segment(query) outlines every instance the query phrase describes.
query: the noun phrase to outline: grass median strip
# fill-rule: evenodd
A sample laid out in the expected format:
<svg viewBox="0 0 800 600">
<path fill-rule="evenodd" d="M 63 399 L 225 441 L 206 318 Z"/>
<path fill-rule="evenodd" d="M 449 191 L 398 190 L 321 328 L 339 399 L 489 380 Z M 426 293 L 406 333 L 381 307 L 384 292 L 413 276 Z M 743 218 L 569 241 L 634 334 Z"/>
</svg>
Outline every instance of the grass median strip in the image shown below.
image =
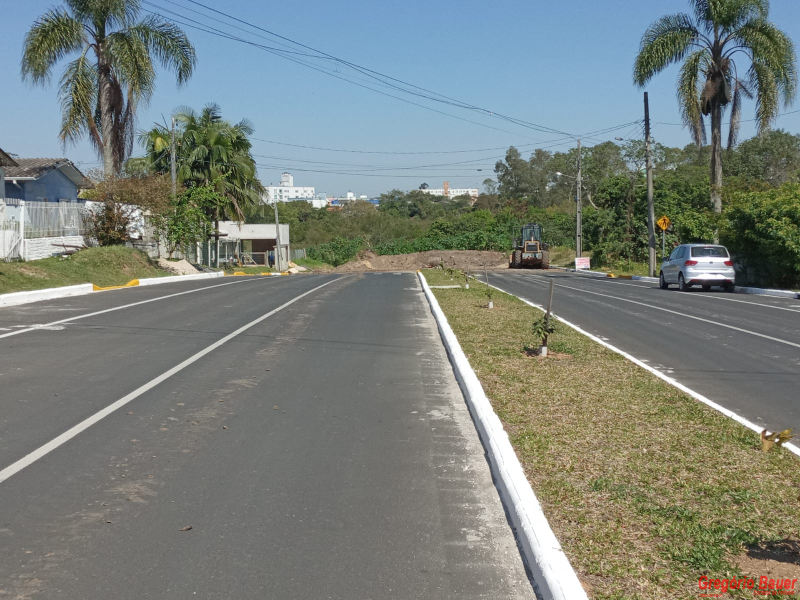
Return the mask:
<svg viewBox="0 0 800 600">
<path fill-rule="evenodd" d="M 699 589 L 699 578 L 727 579 L 750 576 L 758 587 L 761 578 L 800 577 L 800 465 L 791 453 L 777 448 L 762 454 L 759 436 L 702 404 L 615 353 L 562 324 L 549 341 L 550 358 L 528 357 L 521 349 L 531 342 L 530 326 L 542 313 L 508 294 L 493 293 L 494 309 L 488 310 L 485 286 L 475 284 L 469 289 L 433 289 L 438 300 L 506 430 L 555 533 L 592 599 L 659 599 L 692 598 L 721 591 Z M 448 285 L 450 276 L 436 269 L 423 271 L 430 285 Z M 753 597 L 753 590 L 727 590 L 725 597 Z M 558 294 L 553 309 L 558 313 Z"/>
</svg>

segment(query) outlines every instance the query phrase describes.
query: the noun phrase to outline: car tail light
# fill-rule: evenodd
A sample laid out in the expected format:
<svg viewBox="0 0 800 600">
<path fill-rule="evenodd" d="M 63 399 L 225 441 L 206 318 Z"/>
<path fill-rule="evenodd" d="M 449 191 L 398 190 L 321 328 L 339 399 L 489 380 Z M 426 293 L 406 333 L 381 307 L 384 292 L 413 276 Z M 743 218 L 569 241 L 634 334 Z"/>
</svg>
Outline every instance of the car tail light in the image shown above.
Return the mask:
<svg viewBox="0 0 800 600">
<path fill-rule="evenodd" d="M 728 260 L 723 263 L 727 266 L 730 267 L 734 266 L 733 265 L 733 262 L 730 260 Z"/>
<path fill-rule="evenodd" d="M 686 260 L 684 264 L 686 266 L 693 266 L 698 264 L 698 261 L 694 260 Z"/>
</svg>

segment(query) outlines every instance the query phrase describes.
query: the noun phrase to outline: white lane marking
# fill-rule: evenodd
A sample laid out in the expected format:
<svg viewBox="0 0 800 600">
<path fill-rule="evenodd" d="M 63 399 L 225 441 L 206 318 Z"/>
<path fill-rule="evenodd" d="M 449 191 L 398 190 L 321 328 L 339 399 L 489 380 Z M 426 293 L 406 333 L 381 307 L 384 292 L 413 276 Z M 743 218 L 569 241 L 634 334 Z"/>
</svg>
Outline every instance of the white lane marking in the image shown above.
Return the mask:
<svg viewBox="0 0 800 600">
<path fill-rule="evenodd" d="M 683 317 L 715 325 L 748 334 L 795 347 L 800 348 L 800 344 L 734 326 L 672 310 L 637 301 L 574 287 L 556 283 L 556 286 L 581 292 L 610 298 L 658 310 Z"/>
<path fill-rule="evenodd" d="M 612 345 L 578 326 L 554 314 L 557 319 L 573 329 L 612 351 L 617 353 L 676 388 L 686 393 L 695 399 L 757 433 L 761 432 L 764 428 L 759 426 L 745 418 L 702 395 L 646 363 L 650 361 L 638 359 L 617 347 Z M 523 302 L 545 312 L 546 308 L 492 285 L 497 290 L 519 299 Z M 791 443 L 787 443 L 782 446 L 796 455 L 800 456 L 800 447 Z"/>
<path fill-rule="evenodd" d="M 248 279 L 209 286 L 154 298 L 128 304 L 78 316 L 68 318 L 44 324 L 29 325 L 29 326 L 22 325 L 14 326 L 22 329 L 13 332 L 0 335 L 0 339 L 27 332 L 40 330 L 57 325 L 107 313 L 161 300 L 202 291 L 218 287 L 256 281 L 262 281 L 259 279 Z"/>
<path fill-rule="evenodd" d="M 0 484 L 15 474 L 65 443 L 104 418 L 195 362 L 244 332 L 306 296 L 311 294 L 339 279 L 335 278 L 302 294 L 243 326 L 202 350 L 120 399 L 79 423 L 57 437 L 0 471 Z"/>
<path fill-rule="evenodd" d="M 794 308 L 782 307 L 769 304 L 765 304 L 738 299 L 709 295 L 702 293 L 696 293 L 689 296 L 692 298 L 713 299 L 718 300 L 735 302 L 781 310 L 793 312 L 800 312 L 800 307 Z M 601 281 L 614 281 L 616 285 L 624 285 L 644 289 L 657 289 L 654 284 L 650 286 L 632 284 L 618 281 L 611 279 L 606 280 L 598 279 Z"/>
</svg>

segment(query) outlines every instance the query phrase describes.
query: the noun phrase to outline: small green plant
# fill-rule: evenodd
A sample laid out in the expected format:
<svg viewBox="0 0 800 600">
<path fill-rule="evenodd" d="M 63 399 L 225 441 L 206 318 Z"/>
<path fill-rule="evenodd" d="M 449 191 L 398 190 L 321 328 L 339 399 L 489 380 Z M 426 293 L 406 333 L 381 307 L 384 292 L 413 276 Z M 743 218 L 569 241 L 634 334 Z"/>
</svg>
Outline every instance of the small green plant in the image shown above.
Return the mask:
<svg viewBox="0 0 800 600">
<path fill-rule="evenodd" d="M 532 323 L 531 330 L 533 342 L 525 345 L 523 349 L 525 352 L 546 355 L 546 350 L 549 336 L 556 332 L 556 325 L 555 320 L 548 315 L 544 315 Z"/>
</svg>

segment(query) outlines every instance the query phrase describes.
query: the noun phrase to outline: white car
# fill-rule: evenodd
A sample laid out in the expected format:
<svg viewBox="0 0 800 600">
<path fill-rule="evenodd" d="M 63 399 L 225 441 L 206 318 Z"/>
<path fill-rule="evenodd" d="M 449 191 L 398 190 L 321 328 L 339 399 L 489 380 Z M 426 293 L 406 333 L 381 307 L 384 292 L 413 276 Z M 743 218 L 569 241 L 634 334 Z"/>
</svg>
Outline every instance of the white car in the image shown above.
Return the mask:
<svg viewBox="0 0 800 600">
<path fill-rule="evenodd" d="M 724 246 L 712 244 L 684 244 L 675 248 L 669 257 L 662 263 L 659 278 L 660 289 L 668 289 L 670 284 L 677 284 L 681 291 L 688 291 L 693 285 L 700 285 L 706 292 L 713 286 L 721 286 L 726 292 L 734 292 L 734 285 L 735 273 L 732 260 L 728 251 Z"/>
</svg>

